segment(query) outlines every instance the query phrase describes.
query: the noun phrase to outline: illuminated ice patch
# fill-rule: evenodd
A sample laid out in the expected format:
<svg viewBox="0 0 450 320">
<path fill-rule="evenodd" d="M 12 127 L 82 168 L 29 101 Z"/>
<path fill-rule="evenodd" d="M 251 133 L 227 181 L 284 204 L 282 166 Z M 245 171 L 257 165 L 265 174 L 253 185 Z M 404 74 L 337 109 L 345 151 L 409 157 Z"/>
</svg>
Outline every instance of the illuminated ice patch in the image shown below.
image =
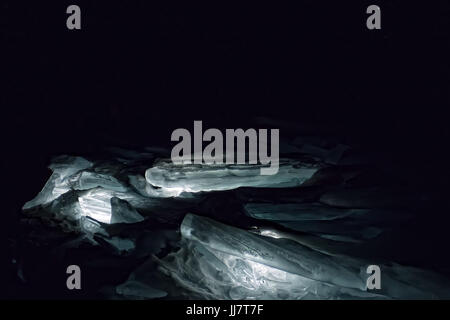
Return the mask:
<svg viewBox="0 0 450 320">
<path fill-rule="evenodd" d="M 110 201 L 113 196 L 110 192 L 100 189 L 93 189 L 78 198 L 80 206 L 82 210 L 82 216 L 88 216 L 98 221 L 109 224 L 111 220 L 111 201 Z"/>
</svg>

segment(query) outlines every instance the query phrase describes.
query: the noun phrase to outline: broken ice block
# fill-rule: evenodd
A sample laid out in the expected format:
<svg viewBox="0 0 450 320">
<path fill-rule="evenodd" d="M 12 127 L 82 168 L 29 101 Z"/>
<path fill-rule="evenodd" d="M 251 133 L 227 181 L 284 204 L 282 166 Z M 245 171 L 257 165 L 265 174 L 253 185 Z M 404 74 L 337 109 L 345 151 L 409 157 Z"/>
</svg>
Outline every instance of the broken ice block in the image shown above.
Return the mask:
<svg viewBox="0 0 450 320">
<path fill-rule="evenodd" d="M 246 186 L 251 187 L 294 187 L 300 185 L 313 176 L 316 171 L 320 168 L 319 164 L 315 163 L 290 160 L 280 160 L 280 165 L 278 173 L 274 175 L 260 175 L 261 165 L 212 165 L 200 164 L 176 165 L 169 161 L 163 161 L 148 169 L 145 174 L 147 182 L 154 186 L 164 188 L 167 190 L 180 193 L 185 192 L 193 192 L 223 190 L 228 190 Z"/>
<path fill-rule="evenodd" d="M 39 194 L 33 199 L 25 203 L 23 207 L 24 210 L 33 208 L 37 206 L 46 204 L 56 199 L 63 194 L 69 191 L 70 187 L 67 184 L 61 177 L 59 173 L 53 173 L 48 180 Z"/>
<path fill-rule="evenodd" d="M 133 223 L 142 221 L 145 219 L 126 201 L 120 199 L 116 197 L 112 197 L 110 201 L 111 203 L 111 219 L 110 223 Z"/>
<path fill-rule="evenodd" d="M 91 162 L 81 157 L 59 156 L 53 160 L 51 165 L 49 167 L 53 172 L 49 179 L 40 193 L 35 198 L 28 202 L 23 207 L 24 210 L 49 203 L 70 190 L 70 177 L 80 171 L 92 166 Z"/>
<path fill-rule="evenodd" d="M 107 236 L 107 234 L 103 229 L 100 223 L 94 219 L 88 216 L 82 216 L 80 219 L 80 224 L 81 230 L 88 234 L 91 234 L 100 233 L 106 236 Z"/>
<path fill-rule="evenodd" d="M 254 218 L 259 219 L 281 221 L 294 221 L 317 220 L 332 220 L 346 217 L 354 215 L 361 215 L 369 212 L 369 210 L 361 209 L 341 209 L 325 206 L 318 203 L 283 203 L 279 204 L 275 203 L 249 203 L 244 206 L 248 215 Z"/>
<path fill-rule="evenodd" d="M 359 266 L 347 266 L 340 264 L 338 260 L 300 245 L 281 239 L 273 239 L 256 235 L 240 229 L 222 224 L 210 219 L 188 214 L 183 221 L 180 229 L 183 237 L 190 240 L 198 242 L 214 251 L 218 251 L 260 264 L 311 279 L 345 287 L 365 290 L 365 283 L 359 274 Z"/>
<path fill-rule="evenodd" d="M 145 197 L 165 198 L 183 196 L 187 198 L 188 194 L 180 194 L 184 191 L 178 189 L 162 188 L 157 188 L 148 183 L 144 177 L 140 175 L 128 175 L 130 185 L 141 195 Z"/>
<path fill-rule="evenodd" d="M 81 157 L 62 155 L 52 159 L 52 163 L 49 167 L 52 171 L 60 174 L 61 178 L 65 178 L 70 176 L 82 170 L 92 167 L 93 163 Z"/>
<path fill-rule="evenodd" d="M 130 190 L 126 192 L 119 192 L 98 187 L 90 190 L 80 192 L 78 200 L 81 208 L 81 216 L 89 216 L 101 222 L 110 224 L 113 214 L 112 210 L 116 210 L 116 214 L 118 221 L 140 222 L 141 218 L 132 212 L 134 208 L 144 215 L 152 213 L 153 218 L 167 220 L 175 219 L 193 205 L 201 199 L 155 198 L 144 197 Z M 131 205 L 126 209 L 118 200 L 113 200 L 114 205 L 120 205 L 113 209 L 111 199 L 115 197 L 126 201 Z"/>
<path fill-rule="evenodd" d="M 100 188 L 96 189 L 92 189 L 85 194 L 79 197 L 79 203 L 82 210 L 82 215 L 91 217 L 96 220 L 105 223 L 110 223 L 111 219 L 111 204 L 110 200 L 112 197 L 111 193 L 106 190 Z"/>
<path fill-rule="evenodd" d="M 122 192 L 126 192 L 126 187 L 123 186 L 117 179 L 112 176 L 105 174 L 97 173 L 95 172 L 83 171 L 75 184 L 74 182 L 73 188 L 76 190 L 86 190 L 91 189 L 97 187 L 102 187 L 106 189 Z"/>
<path fill-rule="evenodd" d="M 361 274 L 358 263 L 351 265 L 349 260 L 334 258 L 285 239 L 272 239 L 260 236 L 216 222 L 210 219 L 188 214 L 181 225 L 181 231 L 184 241 L 179 251 L 171 254 L 161 261 L 161 270 L 173 278 L 181 286 L 201 298 L 214 299 L 288 299 L 379 298 L 383 297 L 365 291 L 365 283 Z"/>
<path fill-rule="evenodd" d="M 375 291 L 367 291 L 366 286 L 368 261 L 359 258 L 321 254 L 329 249 L 329 242 L 302 238 L 292 240 L 263 237 L 205 218 L 188 214 L 180 227 L 183 240 L 180 250 L 169 255 L 161 261 L 161 271 L 170 276 L 181 286 L 202 298 L 215 299 L 336 299 L 385 298 L 414 299 L 447 298 L 449 294 L 447 289 L 449 284 L 448 279 L 426 270 L 402 266 L 394 263 L 379 265 L 382 271 L 382 289 Z M 309 249 L 301 245 L 307 239 Z"/>
</svg>

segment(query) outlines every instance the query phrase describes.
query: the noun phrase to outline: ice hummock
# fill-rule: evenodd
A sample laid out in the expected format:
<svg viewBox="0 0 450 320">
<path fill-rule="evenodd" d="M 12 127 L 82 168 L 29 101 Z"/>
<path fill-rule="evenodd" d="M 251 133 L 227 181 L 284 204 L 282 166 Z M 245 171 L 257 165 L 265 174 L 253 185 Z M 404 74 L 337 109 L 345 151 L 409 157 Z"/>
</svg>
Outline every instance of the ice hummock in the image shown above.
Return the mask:
<svg viewBox="0 0 450 320">
<path fill-rule="evenodd" d="M 178 285 L 205 299 L 360 299 L 364 298 L 379 299 L 395 298 L 406 299 L 417 299 L 444 298 L 450 296 L 445 286 L 440 286 L 439 283 L 448 285 L 448 280 L 432 272 L 394 264 L 380 264 L 383 271 L 383 290 L 368 290 L 366 286 L 368 261 L 343 255 L 331 256 L 289 240 L 264 237 L 199 216 L 188 214 L 182 222 L 180 229 L 184 241 L 180 250 L 161 261 L 162 270 L 173 278 Z"/>
<path fill-rule="evenodd" d="M 389 228 L 401 229 L 405 221 L 411 218 L 411 210 L 418 206 L 403 192 L 393 192 L 382 187 L 370 188 L 351 185 L 351 179 L 360 172 L 360 167 L 339 167 L 318 154 L 306 161 L 302 153 L 323 151 L 316 148 L 301 148 L 281 162 L 278 174 L 271 176 L 260 176 L 260 166 L 225 165 L 221 166 L 195 165 L 175 166 L 169 161 L 155 160 L 163 156 L 163 150 L 130 151 L 112 150 L 114 157 L 99 159 L 65 156 L 57 157 L 50 166 L 53 172 L 43 189 L 35 198 L 24 205 L 24 211 L 80 236 L 80 240 L 63 243 L 60 248 L 68 248 L 87 239 L 90 250 L 100 253 L 99 257 L 111 255 L 136 266 L 146 258 L 146 262 L 130 272 L 128 280 L 115 288 L 114 293 L 126 298 L 141 299 L 163 298 L 236 299 L 303 299 L 448 298 L 448 279 L 425 269 L 402 266 L 383 256 L 385 247 L 377 248 L 378 242 Z M 366 268 L 370 264 L 379 264 L 382 270 L 382 291 L 365 290 Z M 346 179 L 336 179 L 330 175 L 345 175 Z"/>
<path fill-rule="evenodd" d="M 365 290 L 365 280 L 360 270 L 363 266 L 342 258 L 332 257 L 290 241 L 259 236 L 244 230 L 225 225 L 204 217 L 188 214 L 181 225 L 181 232 L 184 242 L 180 250 L 161 261 L 163 271 L 174 279 L 178 285 L 194 293 L 194 297 L 206 299 L 302 299 L 387 298 Z"/>
</svg>

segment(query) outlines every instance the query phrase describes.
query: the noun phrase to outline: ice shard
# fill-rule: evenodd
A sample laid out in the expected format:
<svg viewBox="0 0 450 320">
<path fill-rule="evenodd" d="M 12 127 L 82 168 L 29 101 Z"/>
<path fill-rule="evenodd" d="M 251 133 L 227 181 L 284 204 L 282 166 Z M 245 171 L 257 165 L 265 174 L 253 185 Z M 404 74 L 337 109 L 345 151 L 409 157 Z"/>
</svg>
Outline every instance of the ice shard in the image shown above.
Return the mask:
<svg viewBox="0 0 450 320">
<path fill-rule="evenodd" d="M 102 187 L 111 190 L 120 192 L 124 192 L 128 189 L 120 183 L 117 179 L 110 175 L 95 172 L 83 171 L 80 175 L 76 182 L 72 187 L 77 190 L 86 190 L 98 187 Z"/>
<path fill-rule="evenodd" d="M 70 183 L 70 177 L 80 171 L 91 167 L 93 163 L 81 157 L 59 156 L 53 160 L 51 165 L 49 167 L 53 172 L 51 176 L 40 193 L 32 200 L 26 203 L 23 207 L 24 210 L 49 203 L 70 190 L 71 190 Z"/>
<path fill-rule="evenodd" d="M 176 165 L 169 161 L 162 161 L 147 170 L 145 174 L 147 182 L 154 186 L 163 188 L 177 192 L 194 192 L 224 190 L 228 190 L 243 187 L 276 187 L 278 188 L 299 186 L 312 177 L 320 167 L 319 163 L 311 162 L 304 162 L 297 160 L 280 160 L 280 165 L 278 173 L 273 175 L 260 175 L 261 165 L 212 165 L 200 164 Z"/>
<path fill-rule="evenodd" d="M 266 237 L 262 237 L 237 228 L 222 224 L 210 219 L 188 214 L 183 221 L 181 228 L 182 236 L 190 240 L 195 241 L 212 250 L 243 258 L 244 259 L 258 263 L 290 273 L 296 274 L 314 280 L 321 281 L 346 287 L 365 290 L 365 283 L 359 274 L 359 267 L 351 266 L 343 266 L 332 258 L 328 256 L 314 251 L 308 248 L 283 239 L 271 239 Z"/>
<path fill-rule="evenodd" d="M 111 193 L 107 190 L 99 189 L 94 189 L 79 197 L 79 203 L 82 210 L 82 216 L 88 216 L 98 221 L 105 223 L 110 223 L 111 219 L 111 203 L 110 201 L 112 197 Z"/>
<path fill-rule="evenodd" d="M 33 199 L 25 203 L 23 207 L 24 210 L 30 209 L 37 206 L 42 205 L 49 203 L 70 190 L 70 188 L 67 183 L 58 173 L 54 172 L 50 177 L 39 194 Z"/>
<path fill-rule="evenodd" d="M 384 213 L 366 209 L 359 209 L 337 208 L 327 206 L 316 202 L 308 203 L 263 203 L 257 202 L 244 205 L 245 211 L 248 216 L 262 221 L 270 221 L 292 230 L 318 235 L 324 238 L 347 242 L 358 242 L 376 237 L 382 233 L 383 229 L 379 227 L 380 217 Z M 397 217 L 394 213 L 391 219 Z"/>
<path fill-rule="evenodd" d="M 131 223 L 140 222 L 144 220 L 144 218 L 126 201 L 120 199 L 116 197 L 112 197 L 110 201 L 111 203 L 111 223 Z"/>
<path fill-rule="evenodd" d="M 105 236 L 109 236 L 108 235 L 102 227 L 100 223 L 96 220 L 88 216 L 82 216 L 80 219 L 80 224 L 81 230 L 85 233 L 89 235 L 98 234 L 96 233 L 101 234 Z"/>
</svg>

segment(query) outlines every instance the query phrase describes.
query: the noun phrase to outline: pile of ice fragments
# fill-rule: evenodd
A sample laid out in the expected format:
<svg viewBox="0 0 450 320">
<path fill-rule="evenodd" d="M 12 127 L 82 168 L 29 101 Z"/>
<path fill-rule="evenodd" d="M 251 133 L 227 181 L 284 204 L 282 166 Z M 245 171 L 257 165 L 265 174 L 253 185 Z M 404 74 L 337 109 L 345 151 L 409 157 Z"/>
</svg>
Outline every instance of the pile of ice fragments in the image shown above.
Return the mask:
<svg viewBox="0 0 450 320">
<path fill-rule="evenodd" d="M 53 160 L 50 166 L 52 174 L 42 191 L 23 207 L 26 219 L 37 219 L 73 236 L 57 248 L 62 251 L 83 245 L 119 257 L 139 262 L 124 282 L 112 284 L 102 292 L 106 298 L 123 299 L 334 299 L 449 298 L 448 279 L 431 271 L 400 265 L 383 257 L 383 250 L 367 251 L 366 246 L 409 219 L 413 204 L 405 205 L 405 197 L 401 190 L 389 190 L 358 184 L 360 176 L 365 173 L 365 165 L 344 145 L 313 145 L 297 139 L 285 149 L 279 172 L 273 176 L 260 176 L 258 167 L 231 165 L 212 166 L 202 165 L 174 166 L 167 158 L 168 152 L 161 149 L 146 149 L 140 152 L 113 148 L 99 158 L 61 156 Z M 367 265 L 379 265 L 382 271 L 381 290 L 370 290 L 366 288 Z"/>
</svg>

